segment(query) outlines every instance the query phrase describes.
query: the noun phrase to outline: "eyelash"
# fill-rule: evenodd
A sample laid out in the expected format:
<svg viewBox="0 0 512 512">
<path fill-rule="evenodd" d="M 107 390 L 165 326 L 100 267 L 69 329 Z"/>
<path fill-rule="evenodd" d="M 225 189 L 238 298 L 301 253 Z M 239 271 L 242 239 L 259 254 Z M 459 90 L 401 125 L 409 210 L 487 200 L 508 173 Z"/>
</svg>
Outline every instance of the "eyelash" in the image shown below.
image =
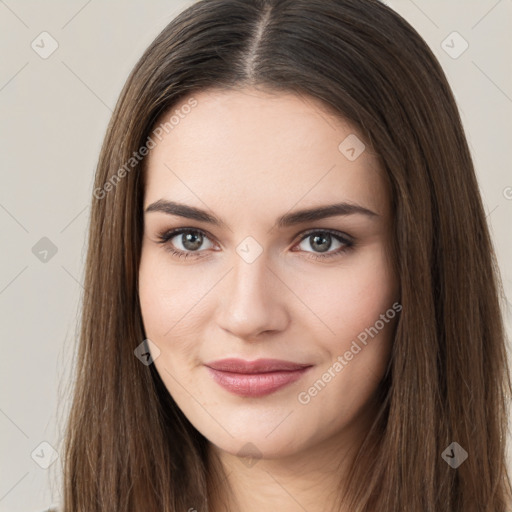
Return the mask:
<svg viewBox="0 0 512 512">
<path fill-rule="evenodd" d="M 324 254 L 318 253 L 313 253 L 306 251 L 308 254 L 307 258 L 315 260 L 326 260 L 344 254 L 354 248 L 355 244 L 354 240 L 341 232 L 328 229 L 311 229 L 304 233 L 296 245 L 297 245 L 314 234 L 323 234 L 327 233 L 331 235 L 338 241 L 344 245 L 335 251 Z M 197 256 L 194 254 L 200 251 L 195 251 L 185 252 L 174 248 L 169 242 L 173 238 L 178 235 L 184 233 L 198 233 L 210 239 L 210 235 L 204 231 L 196 228 L 178 228 L 158 234 L 158 243 L 164 245 L 166 250 L 170 252 L 174 257 L 186 259 L 190 257 L 197 258 L 201 258 L 205 256 Z"/>
</svg>

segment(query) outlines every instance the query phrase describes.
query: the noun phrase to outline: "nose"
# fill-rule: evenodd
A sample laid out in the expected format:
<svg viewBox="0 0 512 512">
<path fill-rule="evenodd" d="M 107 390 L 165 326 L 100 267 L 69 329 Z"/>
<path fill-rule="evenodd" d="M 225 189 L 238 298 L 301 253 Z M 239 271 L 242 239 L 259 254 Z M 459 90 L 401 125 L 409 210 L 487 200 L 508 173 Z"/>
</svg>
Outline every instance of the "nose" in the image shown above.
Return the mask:
<svg viewBox="0 0 512 512">
<path fill-rule="evenodd" d="M 256 341 L 260 339 L 262 334 L 276 333 L 285 329 L 289 322 L 289 313 L 285 303 L 290 294 L 286 286 L 277 276 L 275 271 L 271 268 L 264 252 L 250 264 L 236 254 L 233 260 L 233 267 L 226 277 L 224 285 L 220 288 L 219 303 L 217 313 L 217 323 L 224 330 L 238 338 L 249 341 Z"/>
</svg>

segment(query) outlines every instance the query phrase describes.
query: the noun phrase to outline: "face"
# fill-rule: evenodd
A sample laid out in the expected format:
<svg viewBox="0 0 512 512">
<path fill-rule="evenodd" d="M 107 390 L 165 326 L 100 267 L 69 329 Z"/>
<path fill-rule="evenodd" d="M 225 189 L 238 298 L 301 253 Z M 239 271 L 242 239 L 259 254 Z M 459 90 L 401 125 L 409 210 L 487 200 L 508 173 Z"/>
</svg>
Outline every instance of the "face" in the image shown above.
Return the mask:
<svg viewBox="0 0 512 512">
<path fill-rule="evenodd" d="M 286 93 L 272 94 L 250 89 L 234 91 L 204 91 L 182 102 L 161 120 L 164 124 L 174 114 L 174 123 L 153 132 L 155 145 L 148 156 L 144 207 L 144 235 L 139 275 L 140 302 L 145 331 L 154 355 L 156 368 L 172 397 L 191 423 L 214 445 L 227 453 L 275 458 L 291 455 L 356 430 L 384 373 L 389 357 L 394 325 L 399 308 L 396 281 L 389 259 L 391 213 L 388 187 L 377 158 L 362 146 L 361 136 L 345 121 L 329 112 L 317 100 Z M 236 364 L 219 360 L 240 359 Z"/>
</svg>

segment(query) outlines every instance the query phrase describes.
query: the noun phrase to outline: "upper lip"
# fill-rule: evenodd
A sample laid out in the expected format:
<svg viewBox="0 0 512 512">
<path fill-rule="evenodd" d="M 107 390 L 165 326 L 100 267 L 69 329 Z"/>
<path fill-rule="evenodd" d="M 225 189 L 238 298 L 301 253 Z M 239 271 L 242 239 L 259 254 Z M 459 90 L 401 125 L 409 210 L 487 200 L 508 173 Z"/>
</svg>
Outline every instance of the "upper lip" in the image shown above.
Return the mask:
<svg viewBox="0 0 512 512">
<path fill-rule="evenodd" d="M 231 358 L 205 363 L 205 365 L 213 369 L 227 372 L 248 374 L 261 373 L 266 373 L 274 371 L 292 371 L 306 368 L 312 366 L 311 364 L 296 363 L 294 362 L 275 359 L 260 359 L 252 361 L 248 361 L 241 359 Z"/>
</svg>

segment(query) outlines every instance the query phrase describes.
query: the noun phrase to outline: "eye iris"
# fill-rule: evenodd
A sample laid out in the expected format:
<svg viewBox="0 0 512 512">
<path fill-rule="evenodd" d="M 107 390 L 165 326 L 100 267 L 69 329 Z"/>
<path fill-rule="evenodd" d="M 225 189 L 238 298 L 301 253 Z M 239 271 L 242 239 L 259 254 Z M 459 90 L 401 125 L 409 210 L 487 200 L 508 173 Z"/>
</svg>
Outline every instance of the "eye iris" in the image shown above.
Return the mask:
<svg viewBox="0 0 512 512">
<path fill-rule="evenodd" d="M 315 248 L 315 245 L 319 250 L 319 252 L 324 252 L 328 250 L 331 244 L 331 235 L 327 233 L 326 233 L 321 236 L 317 235 L 311 236 L 312 241 L 311 245 Z"/>
<path fill-rule="evenodd" d="M 194 251 L 200 247 L 202 243 L 203 238 L 201 234 L 196 232 L 188 232 L 183 234 L 182 235 L 182 243 L 184 247 L 188 250 Z"/>
</svg>

